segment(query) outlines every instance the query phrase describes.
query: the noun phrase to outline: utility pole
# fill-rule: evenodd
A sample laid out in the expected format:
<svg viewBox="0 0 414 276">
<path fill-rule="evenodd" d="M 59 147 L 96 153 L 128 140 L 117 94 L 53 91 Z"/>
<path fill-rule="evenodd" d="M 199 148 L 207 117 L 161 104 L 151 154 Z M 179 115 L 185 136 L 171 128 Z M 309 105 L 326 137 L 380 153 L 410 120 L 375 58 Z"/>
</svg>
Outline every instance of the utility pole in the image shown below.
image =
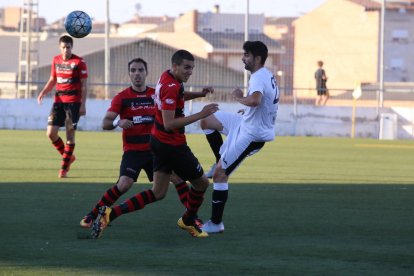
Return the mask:
<svg viewBox="0 0 414 276">
<path fill-rule="evenodd" d="M 244 37 L 245 41 L 248 41 L 249 39 L 249 0 L 246 0 L 246 9 L 245 20 L 245 24 Z M 248 74 L 247 70 L 244 70 L 244 80 L 243 84 L 244 88 L 243 90 L 244 92 L 244 96 L 247 96 L 248 80 Z"/>
<path fill-rule="evenodd" d="M 38 12 L 38 0 L 23 0 L 23 6 L 21 10 L 20 21 L 20 35 L 19 54 L 18 81 L 16 98 L 31 98 L 31 91 L 37 91 L 37 86 L 33 84 L 33 73 L 34 69 L 38 64 L 38 49 L 39 33 L 38 18 L 37 20 Z"/>
<path fill-rule="evenodd" d="M 106 10 L 105 31 L 105 88 L 105 100 L 109 100 L 109 93 L 110 73 L 110 48 L 109 44 L 110 26 L 109 5 L 109 0 L 106 0 Z"/>
<path fill-rule="evenodd" d="M 379 105 L 378 109 L 377 114 L 379 114 L 379 109 L 383 109 L 384 89 L 384 49 L 385 29 L 385 13 L 386 11 L 385 0 L 381 0 L 381 18 L 380 29 L 381 27 L 380 34 L 380 54 L 379 75 Z"/>
</svg>

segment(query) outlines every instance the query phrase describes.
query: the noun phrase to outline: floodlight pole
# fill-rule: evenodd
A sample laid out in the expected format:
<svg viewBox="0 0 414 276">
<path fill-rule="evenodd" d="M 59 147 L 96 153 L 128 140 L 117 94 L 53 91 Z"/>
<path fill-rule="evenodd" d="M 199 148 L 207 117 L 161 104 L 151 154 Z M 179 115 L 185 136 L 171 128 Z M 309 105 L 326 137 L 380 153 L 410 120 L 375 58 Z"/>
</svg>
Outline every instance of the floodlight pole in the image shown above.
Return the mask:
<svg viewBox="0 0 414 276">
<path fill-rule="evenodd" d="M 26 86 L 24 99 L 29 99 L 31 80 L 31 69 L 31 51 L 32 35 L 31 31 L 32 27 L 32 1 L 30 0 L 28 2 L 27 10 L 28 16 L 26 20 L 25 24 L 27 24 L 26 28 L 27 32 L 27 44 L 28 49 L 26 49 L 26 59 L 27 65 L 25 75 Z M 21 22 L 22 25 L 25 22 Z"/>
<path fill-rule="evenodd" d="M 109 41 L 110 27 L 109 6 L 109 0 L 106 0 L 106 10 L 105 31 L 105 82 L 104 86 L 105 92 L 105 100 L 109 100 L 109 93 L 110 73 L 110 52 Z"/>
<path fill-rule="evenodd" d="M 249 40 L 249 0 L 246 0 L 246 8 L 245 21 L 245 25 L 244 40 L 247 41 Z M 247 70 L 244 70 L 244 81 L 243 85 L 244 87 L 243 92 L 244 90 L 244 96 L 247 96 L 248 78 L 248 74 Z"/>
<path fill-rule="evenodd" d="M 381 26 L 380 35 L 380 56 L 379 85 L 379 107 L 377 111 L 377 114 L 379 114 L 379 108 L 383 108 L 384 92 L 384 49 L 385 29 L 385 15 L 386 9 L 385 4 L 385 0 L 381 0 L 381 19 L 380 28 Z"/>
</svg>

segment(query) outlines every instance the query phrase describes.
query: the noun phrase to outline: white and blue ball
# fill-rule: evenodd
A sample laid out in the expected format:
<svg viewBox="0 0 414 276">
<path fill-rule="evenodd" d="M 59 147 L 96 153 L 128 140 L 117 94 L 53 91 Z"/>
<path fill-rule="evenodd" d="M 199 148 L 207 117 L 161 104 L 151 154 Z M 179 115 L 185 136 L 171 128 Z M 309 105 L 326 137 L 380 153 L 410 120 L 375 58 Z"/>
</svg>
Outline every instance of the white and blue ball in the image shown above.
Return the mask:
<svg viewBox="0 0 414 276">
<path fill-rule="evenodd" d="M 70 36 L 77 38 L 82 38 L 86 36 L 91 32 L 92 28 L 92 23 L 91 19 L 88 14 L 82 11 L 76 10 L 78 11 L 73 11 L 70 13 L 68 15 L 65 19 L 64 25 L 67 32 Z"/>
</svg>

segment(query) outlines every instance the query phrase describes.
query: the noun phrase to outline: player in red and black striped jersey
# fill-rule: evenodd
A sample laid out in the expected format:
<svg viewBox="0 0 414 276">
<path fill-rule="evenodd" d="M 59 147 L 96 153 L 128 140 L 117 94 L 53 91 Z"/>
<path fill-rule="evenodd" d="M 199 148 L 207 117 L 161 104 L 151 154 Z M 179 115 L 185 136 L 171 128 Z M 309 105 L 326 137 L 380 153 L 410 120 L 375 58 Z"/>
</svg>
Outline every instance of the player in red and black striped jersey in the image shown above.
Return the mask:
<svg viewBox="0 0 414 276">
<path fill-rule="evenodd" d="M 203 201 L 204 194 L 209 184 L 209 182 L 201 166 L 189 147 L 187 146 L 185 134 L 185 126 L 204 118 L 214 113 L 218 110 L 218 104 L 209 104 L 203 107 L 201 111 L 188 116 L 184 116 L 184 101 L 198 97 L 205 97 L 208 93 L 212 93 L 213 89 L 210 87 L 203 88 L 201 92 L 191 93 L 184 91 L 183 83 L 187 82 L 193 71 L 194 65 L 194 58 L 192 54 L 185 50 L 178 50 L 172 57 L 172 68 L 164 72 L 161 76 L 157 84 L 155 97 L 156 111 L 155 123 L 152 130 L 150 143 L 154 154 L 154 185 L 153 190 L 157 198 L 163 198 L 167 192 L 170 175 L 173 171 L 183 178 L 191 182 L 191 187 L 188 196 L 188 202 L 186 211 L 178 221 L 179 227 L 190 232 L 190 234 L 196 237 L 205 237 L 209 235 L 200 229 L 194 221 L 199 208 Z"/>
<path fill-rule="evenodd" d="M 156 102 L 161 103 L 156 105 L 157 111 L 162 113 L 155 116 L 159 119 L 153 125 L 150 142 L 153 155 L 154 175 L 153 187 L 137 195 L 121 205 L 112 208 L 104 206 L 100 208 L 99 214 L 93 225 L 92 237 L 99 237 L 108 224 L 116 218 L 132 209 L 142 209 L 146 205 L 164 198 L 168 189 L 169 183 L 174 172 L 185 180 L 190 180 L 192 186 L 186 194 L 187 203 L 185 205 L 187 209 L 182 219 L 179 220 L 179 226 L 189 231 L 193 236 L 200 237 L 209 236 L 201 231 L 196 221 L 198 210 L 203 200 L 204 193 L 209 183 L 198 161 L 186 144 L 183 129 L 186 125 L 208 116 L 218 110 L 218 104 L 207 105 L 201 112 L 185 117 L 183 112 L 184 104 L 183 100 L 199 97 L 204 97 L 209 93 L 213 92 L 212 88 L 204 88 L 202 92 L 188 94 L 182 90 L 182 83 L 188 80 L 194 66 L 194 58 L 189 52 L 181 50 L 174 54 L 172 59 L 173 68 L 163 74 L 171 74 L 170 83 L 158 83 L 156 91 Z M 166 132 L 169 136 L 161 134 L 163 143 L 156 138 L 158 131 Z M 165 87 L 170 87 L 168 93 L 164 93 Z M 122 120 L 116 123 L 124 127 Z M 170 106 L 163 108 L 164 103 Z M 180 101 L 180 105 L 176 105 L 176 101 Z M 133 124 L 128 119 L 128 125 Z"/>
<path fill-rule="evenodd" d="M 153 158 L 149 143 L 151 130 L 153 125 L 155 116 L 154 95 L 155 91 L 153 88 L 146 86 L 146 78 L 148 74 L 147 65 L 146 61 L 140 58 L 132 59 L 128 64 L 128 71 L 131 82 L 131 86 L 118 93 L 112 100 L 109 108 L 103 120 L 103 130 L 111 130 L 117 127 L 122 128 L 123 150 L 123 154 L 120 169 L 119 179 L 116 184 L 106 191 L 89 214 L 87 214 L 80 222 L 81 227 L 88 228 L 92 226 L 93 222 L 98 216 L 100 207 L 105 206 L 112 206 L 119 197 L 128 191 L 137 179 L 142 169 L 146 172 L 149 181 L 153 181 Z M 154 198 L 149 190 L 137 194 L 123 203 L 112 208 L 111 217 L 111 221 L 120 215 L 141 209 L 147 204 L 153 202 Z M 185 205 L 187 200 L 188 184 L 177 176 L 173 176 L 172 181 L 175 185 L 181 201 Z M 115 119 L 119 116 L 120 119 Z"/>
<path fill-rule="evenodd" d="M 66 177 L 71 165 L 75 160 L 74 150 L 75 146 L 75 132 L 80 116 L 86 115 L 86 106 L 87 80 L 88 75 L 86 62 L 80 57 L 72 53 L 73 43 L 73 39 L 69 36 L 64 35 L 59 40 L 59 46 L 61 54 L 53 58 L 51 69 L 51 75 L 47 83 L 38 96 L 38 103 L 41 104 L 44 97 L 56 86 L 56 92 L 53 105 L 48 120 L 47 135 L 54 146 L 62 156 L 62 162 L 58 177 L 62 178 Z M 66 145 L 58 135 L 59 127 L 66 126 Z"/>
</svg>

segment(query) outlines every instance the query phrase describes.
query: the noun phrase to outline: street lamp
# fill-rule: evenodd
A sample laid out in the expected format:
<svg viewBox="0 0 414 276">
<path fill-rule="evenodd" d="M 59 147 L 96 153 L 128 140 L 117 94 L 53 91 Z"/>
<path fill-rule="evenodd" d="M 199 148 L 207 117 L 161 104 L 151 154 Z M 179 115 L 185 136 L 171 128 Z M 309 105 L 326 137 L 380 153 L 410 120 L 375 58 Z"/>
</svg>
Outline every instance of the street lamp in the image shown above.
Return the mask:
<svg viewBox="0 0 414 276">
<path fill-rule="evenodd" d="M 105 100 L 109 100 L 109 92 L 110 72 L 110 47 L 109 42 L 110 28 L 109 3 L 110 0 L 106 0 L 105 11 L 106 15 L 105 26 L 105 40 L 104 38 L 105 48 L 104 54 L 105 62 L 105 84 L 104 88 L 105 92 Z"/>
<path fill-rule="evenodd" d="M 249 4 L 249 0 L 246 0 L 246 6 L 245 21 L 244 40 L 247 41 L 249 40 Z M 248 77 L 247 70 L 244 70 L 243 81 L 244 87 L 243 92 L 244 90 L 244 96 L 248 96 L 247 95 Z"/>
<path fill-rule="evenodd" d="M 383 108 L 384 90 L 384 46 L 385 28 L 385 24 L 384 26 L 385 20 L 385 13 L 386 11 L 385 0 L 381 0 L 381 8 L 380 29 L 380 53 L 379 84 L 379 108 L 377 106 L 377 115 L 379 115 L 379 109 Z"/>
</svg>

